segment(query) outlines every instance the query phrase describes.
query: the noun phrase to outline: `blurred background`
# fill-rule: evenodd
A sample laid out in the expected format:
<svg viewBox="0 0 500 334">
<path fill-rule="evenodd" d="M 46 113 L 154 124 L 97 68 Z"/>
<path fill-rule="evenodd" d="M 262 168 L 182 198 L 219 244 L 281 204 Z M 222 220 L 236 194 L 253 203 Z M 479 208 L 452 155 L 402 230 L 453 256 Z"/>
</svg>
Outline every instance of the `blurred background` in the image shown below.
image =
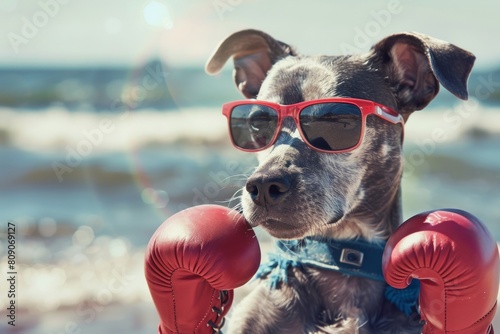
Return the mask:
<svg viewBox="0 0 500 334">
<path fill-rule="evenodd" d="M 207 203 L 233 206 L 237 199 L 230 201 L 256 163 L 252 155 L 240 153 L 230 146 L 220 104 L 240 98 L 232 82 L 230 65 L 217 77 L 207 77 L 202 67 L 217 44 L 226 36 L 240 29 L 253 28 L 262 30 L 308 54 L 340 54 L 364 52 L 387 35 L 403 31 L 417 31 L 448 41 L 474 53 L 478 58 L 469 82 L 470 99 L 466 102 L 456 99 L 444 89 L 428 108 L 412 115 L 405 129 L 404 217 L 432 209 L 451 206 L 472 212 L 486 223 L 496 240 L 500 240 L 500 46 L 498 42 L 500 2 L 492 0 L 479 4 L 469 1 L 418 1 L 404 0 L 352 2 L 325 0 L 300 1 L 226 0 L 124 0 L 0 0 L 0 203 L 1 333 L 154 333 L 158 319 L 143 277 L 143 257 L 146 244 L 157 227 L 172 214 L 190 206 Z M 5 292 L 7 267 L 7 223 L 16 224 L 17 269 L 16 327 L 7 325 Z"/>
</svg>

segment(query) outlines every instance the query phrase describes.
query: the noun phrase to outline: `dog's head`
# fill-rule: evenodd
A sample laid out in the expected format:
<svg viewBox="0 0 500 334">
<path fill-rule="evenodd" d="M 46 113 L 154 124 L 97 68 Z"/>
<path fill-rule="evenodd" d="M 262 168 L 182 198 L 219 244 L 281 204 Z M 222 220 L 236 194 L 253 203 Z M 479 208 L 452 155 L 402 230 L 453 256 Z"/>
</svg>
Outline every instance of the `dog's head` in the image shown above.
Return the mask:
<svg viewBox="0 0 500 334">
<path fill-rule="evenodd" d="M 399 184 L 402 172 L 402 126 L 388 122 L 378 117 L 368 115 L 363 140 L 357 149 L 342 153 L 326 153 L 311 149 L 305 143 L 292 119 L 285 119 L 273 146 L 259 153 L 259 166 L 249 178 L 242 196 L 243 213 L 252 226 L 262 226 L 272 235 L 279 238 L 299 238 L 312 235 L 343 237 L 386 238 L 400 222 L 399 205 Z M 406 121 L 411 113 L 425 108 L 438 92 L 440 83 L 453 94 L 462 99 L 467 99 L 467 80 L 475 59 L 472 54 L 449 43 L 416 33 L 403 33 L 390 36 L 379 42 L 367 54 L 344 56 L 303 56 L 296 53 L 293 48 L 258 30 L 244 30 L 231 35 L 221 43 L 207 63 L 206 69 L 209 74 L 217 74 L 231 56 L 234 61 L 234 78 L 237 88 L 245 97 L 287 105 L 324 98 L 337 97 L 366 99 L 384 105 L 400 113 Z"/>
</svg>

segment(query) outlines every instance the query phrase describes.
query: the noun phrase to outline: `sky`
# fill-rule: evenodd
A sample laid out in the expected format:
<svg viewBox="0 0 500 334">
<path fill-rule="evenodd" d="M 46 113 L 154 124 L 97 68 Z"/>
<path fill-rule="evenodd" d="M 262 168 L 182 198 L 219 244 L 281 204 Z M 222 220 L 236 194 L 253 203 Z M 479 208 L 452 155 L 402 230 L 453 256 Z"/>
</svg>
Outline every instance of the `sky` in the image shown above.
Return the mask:
<svg viewBox="0 0 500 334">
<path fill-rule="evenodd" d="M 172 66 L 203 66 L 216 45 L 228 35 L 241 29 L 252 28 L 263 30 L 276 38 L 296 47 L 299 52 L 305 54 L 342 54 L 367 51 L 371 46 L 389 34 L 406 31 L 417 31 L 451 42 L 476 54 L 476 68 L 500 67 L 500 24 L 497 19 L 500 12 L 500 0 L 473 1 L 397 0 L 382 1 L 312 0 L 305 1 L 279 0 L 0 0 L 0 66 L 65 66 L 132 65 L 158 55 Z"/>
</svg>

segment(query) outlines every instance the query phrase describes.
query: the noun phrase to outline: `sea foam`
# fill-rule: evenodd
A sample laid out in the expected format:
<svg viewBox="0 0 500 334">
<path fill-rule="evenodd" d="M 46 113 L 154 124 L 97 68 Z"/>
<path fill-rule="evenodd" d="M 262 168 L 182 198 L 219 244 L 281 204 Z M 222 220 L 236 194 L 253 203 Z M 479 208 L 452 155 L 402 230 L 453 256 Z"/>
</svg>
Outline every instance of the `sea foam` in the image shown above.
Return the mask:
<svg viewBox="0 0 500 334">
<path fill-rule="evenodd" d="M 118 113 L 87 111 L 69 111 L 59 106 L 40 110 L 24 110 L 0 109 L 0 143 L 19 147 L 27 150 L 48 151 L 64 150 L 70 148 L 77 149 L 79 145 L 88 150 L 89 142 L 92 152 L 107 151 L 120 151 L 154 145 L 163 145 L 175 143 L 229 143 L 227 131 L 227 122 L 218 108 L 187 108 L 176 111 L 141 110 Z M 421 140 L 425 138 L 439 137 L 439 142 L 452 142 L 464 137 L 491 136 L 500 136 L 500 113 L 498 107 L 484 106 L 473 99 L 448 107 L 431 107 L 423 111 L 418 111 L 411 115 L 405 127 L 405 140 L 410 141 Z"/>
</svg>

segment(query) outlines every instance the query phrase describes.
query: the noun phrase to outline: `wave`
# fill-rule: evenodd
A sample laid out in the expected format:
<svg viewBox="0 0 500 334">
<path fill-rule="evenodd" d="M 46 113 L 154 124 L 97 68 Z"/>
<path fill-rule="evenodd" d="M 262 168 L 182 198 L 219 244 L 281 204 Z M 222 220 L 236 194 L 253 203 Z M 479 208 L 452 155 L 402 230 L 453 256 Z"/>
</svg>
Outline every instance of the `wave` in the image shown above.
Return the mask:
<svg viewBox="0 0 500 334">
<path fill-rule="evenodd" d="M 179 111 L 167 111 L 145 110 L 126 112 L 120 114 L 89 111 L 70 111 L 60 107 L 52 107 L 41 110 L 0 109 L 0 144 L 41 151 L 73 150 L 89 154 L 102 151 L 120 151 L 148 146 L 157 146 L 179 143 L 195 144 L 202 143 L 211 143 L 216 144 L 229 143 L 226 121 L 218 108 L 186 108 Z M 448 108 L 432 108 L 422 111 L 418 111 L 411 115 L 405 130 L 405 137 L 408 142 L 436 137 L 436 141 L 446 142 L 468 137 L 500 136 L 500 115 L 499 108 L 479 104 L 477 100 L 472 99 Z"/>
<path fill-rule="evenodd" d="M 129 111 L 118 114 L 89 111 L 71 111 L 58 107 L 54 107 L 41 110 L 0 109 L 0 144 L 18 147 L 28 150 L 46 151 L 73 150 L 85 155 L 102 151 L 122 151 L 147 146 L 162 145 L 176 143 L 220 143 L 226 141 L 226 122 L 219 109 L 209 108 L 197 108 L 163 112 L 152 110 Z"/>
<path fill-rule="evenodd" d="M 413 142 L 418 142 L 431 140 L 435 142 L 449 142 L 458 141 L 462 139 L 476 139 L 500 136 L 500 108 L 481 104 L 475 99 L 471 99 L 446 108 L 442 107 L 419 111 L 414 112 L 409 118 L 405 127 L 405 140 Z"/>
</svg>

